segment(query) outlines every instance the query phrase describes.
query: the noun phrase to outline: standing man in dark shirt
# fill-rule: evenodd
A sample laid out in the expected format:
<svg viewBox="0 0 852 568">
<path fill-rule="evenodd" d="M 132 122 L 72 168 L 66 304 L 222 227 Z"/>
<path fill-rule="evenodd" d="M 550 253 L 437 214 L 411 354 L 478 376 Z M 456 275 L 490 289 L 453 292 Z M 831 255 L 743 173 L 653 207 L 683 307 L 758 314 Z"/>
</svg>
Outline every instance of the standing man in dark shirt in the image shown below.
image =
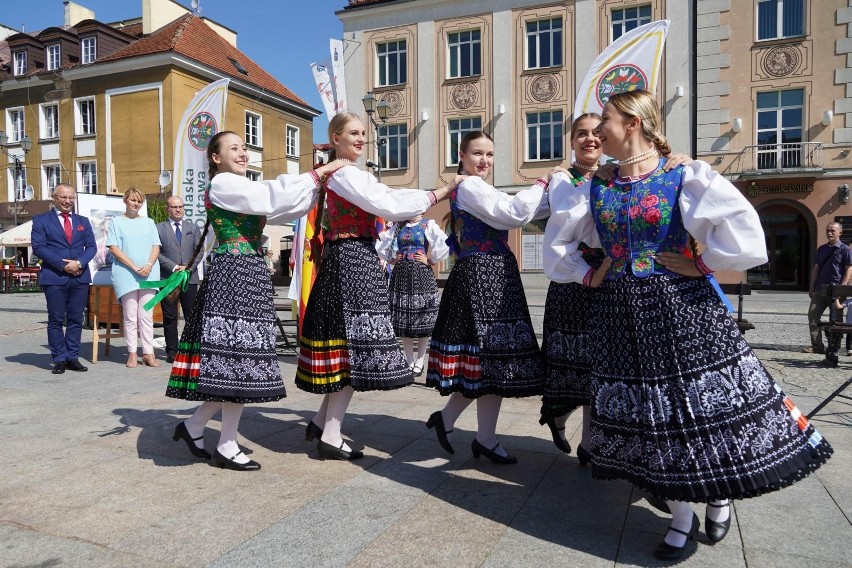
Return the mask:
<svg viewBox="0 0 852 568">
<path fill-rule="evenodd" d="M 831 284 L 847 284 L 852 276 L 852 250 L 839 240 L 843 230 L 839 223 L 834 222 L 827 224 L 826 231 L 827 243 L 820 246 L 816 254 L 816 260 L 811 272 L 809 293 L 811 300 L 808 312 L 808 318 L 811 341 L 811 345 L 804 348 L 803 352 L 825 354 L 825 349 L 818 324 L 820 319 L 830 304 L 830 298 L 819 293 L 819 289 L 822 285 Z"/>
</svg>

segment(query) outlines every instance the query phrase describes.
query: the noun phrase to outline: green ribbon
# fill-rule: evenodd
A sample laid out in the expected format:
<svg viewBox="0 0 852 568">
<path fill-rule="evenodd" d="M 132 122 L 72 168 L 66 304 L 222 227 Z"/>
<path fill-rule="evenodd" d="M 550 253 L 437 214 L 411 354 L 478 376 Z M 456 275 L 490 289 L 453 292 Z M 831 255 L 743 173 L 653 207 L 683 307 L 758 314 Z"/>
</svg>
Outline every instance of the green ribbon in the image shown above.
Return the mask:
<svg viewBox="0 0 852 568">
<path fill-rule="evenodd" d="M 143 281 L 139 282 L 140 289 L 144 289 L 163 288 L 155 296 L 154 298 L 144 305 L 144 309 L 151 311 L 156 304 L 160 302 L 171 292 L 176 288 L 180 287 L 182 291 L 186 291 L 191 275 L 187 269 L 179 272 L 173 272 L 171 276 L 166 280 L 152 281 Z"/>
</svg>

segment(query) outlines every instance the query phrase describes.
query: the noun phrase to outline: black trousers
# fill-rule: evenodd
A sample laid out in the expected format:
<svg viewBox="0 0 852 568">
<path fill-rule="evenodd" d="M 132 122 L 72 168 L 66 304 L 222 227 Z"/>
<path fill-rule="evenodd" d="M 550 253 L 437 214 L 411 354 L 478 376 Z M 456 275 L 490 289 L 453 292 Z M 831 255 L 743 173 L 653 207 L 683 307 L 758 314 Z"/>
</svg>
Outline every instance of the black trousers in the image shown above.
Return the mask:
<svg viewBox="0 0 852 568">
<path fill-rule="evenodd" d="M 178 314 L 177 305 L 179 301 L 185 319 L 188 318 L 194 305 L 197 293 L 197 285 L 190 284 L 185 291 L 181 292 L 177 300 L 172 302 L 165 298 L 161 303 L 163 318 L 164 334 L 166 345 L 166 351 L 167 355 L 172 355 L 176 354 L 179 339 L 178 330 Z"/>
</svg>

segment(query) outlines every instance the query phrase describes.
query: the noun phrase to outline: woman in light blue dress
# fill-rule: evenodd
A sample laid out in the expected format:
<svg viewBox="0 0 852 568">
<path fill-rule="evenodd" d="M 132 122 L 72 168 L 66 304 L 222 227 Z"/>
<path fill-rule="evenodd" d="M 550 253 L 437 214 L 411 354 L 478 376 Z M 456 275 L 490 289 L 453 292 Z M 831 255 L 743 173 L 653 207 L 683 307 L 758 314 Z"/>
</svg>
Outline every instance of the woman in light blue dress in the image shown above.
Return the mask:
<svg viewBox="0 0 852 568">
<path fill-rule="evenodd" d="M 160 281 L 158 257 L 161 243 L 153 219 L 138 215 L 146 197 L 137 188 L 130 188 L 125 192 L 123 200 L 126 205 L 125 215 L 111 219 L 106 244 L 115 260 L 112 265 L 112 279 L 116 296 L 122 304 L 124 335 L 128 350 L 127 367 L 137 367 L 137 335 L 141 336 L 143 357 L 143 363 L 147 366 L 159 366 L 153 350 L 153 312 L 143 307 L 156 293 L 156 289 L 140 289 L 139 281 Z"/>
</svg>

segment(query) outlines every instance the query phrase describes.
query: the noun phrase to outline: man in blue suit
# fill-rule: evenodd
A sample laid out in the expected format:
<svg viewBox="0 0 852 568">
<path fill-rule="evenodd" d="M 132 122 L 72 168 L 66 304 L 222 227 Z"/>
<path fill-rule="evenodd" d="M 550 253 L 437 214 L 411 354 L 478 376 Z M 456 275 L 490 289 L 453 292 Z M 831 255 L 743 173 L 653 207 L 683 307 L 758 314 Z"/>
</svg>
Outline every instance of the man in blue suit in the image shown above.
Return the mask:
<svg viewBox="0 0 852 568">
<path fill-rule="evenodd" d="M 46 297 L 48 312 L 48 342 L 54 364 L 52 374 L 62 374 L 67 369 L 80 372 L 89 370 L 78 361 L 82 327 L 82 313 L 88 297 L 91 277 L 88 265 L 96 253 L 96 241 L 88 218 L 73 213 L 76 197 L 75 189 L 67 184 L 58 184 L 53 194 L 54 208 L 46 213 L 34 216 L 31 236 L 33 252 L 43 261 L 38 280 Z"/>
</svg>

